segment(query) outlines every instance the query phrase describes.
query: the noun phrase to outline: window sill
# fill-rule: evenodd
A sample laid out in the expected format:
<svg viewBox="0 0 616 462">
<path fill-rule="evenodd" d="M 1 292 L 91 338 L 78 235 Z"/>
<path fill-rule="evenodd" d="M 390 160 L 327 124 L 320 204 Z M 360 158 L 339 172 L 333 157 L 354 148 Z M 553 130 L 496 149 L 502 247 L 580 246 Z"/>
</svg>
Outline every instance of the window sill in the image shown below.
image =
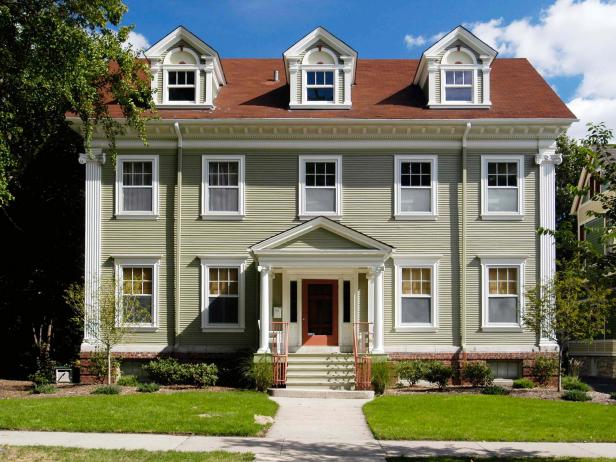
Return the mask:
<svg viewBox="0 0 616 462">
<path fill-rule="evenodd" d="M 181 103 L 175 102 L 173 103 L 164 103 L 158 104 L 155 106 L 162 108 L 169 109 L 190 108 L 207 109 L 211 109 L 215 108 L 213 104 L 206 104 L 202 103 L 200 104 L 188 102 L 189 103 Z"/>
<path fill-rule="evenodd" d="M 243 333 L 245 332 L 245 328 L 241 327 L 218 327 L 208 326 L 206 327 L 202 327 L 201 331 L 204 333 Z"/>
<path fill-rule="evenodd" d="M 483 331 L 481 332 L 499 332 L 503 333 L 505 332 L 522 333 L 524 329 L 520 326 L 482 326 L 481 330 Z"/>
<path fill-rule="evenodd" d="M 430 214 L 395 214 L 394 219 L 398 221 L 435 221 L 438 219 L 438 215 Z"/>
<path fill-rule="evenodd" d="M 158 331 L 158 326 L 135 326 L 127 325 L 123 327 L 125 327 L 131 331 L 137 333 L 143 333 L 154 332 Z"/>
<path fill-rule="evenodd" d="M 427 106 L 431 109 L 490 109 L 492 104 L 486 104 L 464 103 L 434 103 Z"/>
<path fill-rule="evenodd" d="M 158 220 L 160 215 L 156 214 L 134 214 L 122 213 L 120 214 L 115 214 L 114 217 L 117 220 Z"/>
<path fill-rule="evenodd" d="M 521 221 L 524 219 L 524 215 L 515 214 L 507 215 L 482 214 L 481 219 L 485 221 Z"/>
<path fill-rule="evenodd" d="M 400 333 L 436 333 L 438 330 L 438 328 L 434 326 L 396 326 L 393 332 Z"/>
<path fill-rule="evenodd" d="M 310 220 L 317 217 L 321 217 L 322 216 L 332 220 L 338 220 L 342 219 L 342 215 L 340 214 L 314 213 L 316 214 L 304 214 L 298 215 L 298 219 L 301 220 Z"/>
<path fill-rule="evenodd" d="M 245 216 L 244 214 L 231 214 L 227 215 L 223 214 L 201 214 L 201 219 L 211 221 L 240 221 L 244 220 Z"/>
<path fill-rule="evenodd" d="M 352 105 L 351 104 L 331 103 L 324 103 L 320 104 L 316 103 L 299 103 L 295 104 L 290 104 L 289 107 L 291 109 L 345 109 L 351 109 Z"/>
</svg>

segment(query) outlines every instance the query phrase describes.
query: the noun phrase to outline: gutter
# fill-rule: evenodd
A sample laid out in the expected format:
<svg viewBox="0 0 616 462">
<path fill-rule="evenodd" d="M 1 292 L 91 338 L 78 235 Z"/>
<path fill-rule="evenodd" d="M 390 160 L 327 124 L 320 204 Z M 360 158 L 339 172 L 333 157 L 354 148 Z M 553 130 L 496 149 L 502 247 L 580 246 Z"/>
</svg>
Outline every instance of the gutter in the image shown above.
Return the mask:
<svg viewBox="0 0 616 462">
<path fill-rule="evenodd" d="M 462 139 L 462 162 L 461 171 L 462 177 L 461 190 L 462 194 L 461 203 L 461 225 L 460 234 L 461 246 L 460 269 L 460 284 L 461 288 L 460 299 L 460 348 L 463 353 L 466 347 L 466 267 L 467 255 L 466 232 L 466 214 L 467 192 L 467 138 L 472 126 L 471 122 L 467 122 L 465 130 Z"/>
<path fill-rule="evenodd" d="M 174 344 L 176 349 L 179 345 L 180 327 L 181 275 L 181 228 L 182 223 L 181 219 L 182 213 L 182 182 L 183 160 L 183 140 L 180 128 L 179 122 L 174 122 L 174 128 L 177 139 L 177 176 L 176 183 L 177 187 L 176 200 L 175 223 L 175 243 L 176 249 L 174 257 L 175 263 L 175 286 L 174 321 Z"/>
</svg>

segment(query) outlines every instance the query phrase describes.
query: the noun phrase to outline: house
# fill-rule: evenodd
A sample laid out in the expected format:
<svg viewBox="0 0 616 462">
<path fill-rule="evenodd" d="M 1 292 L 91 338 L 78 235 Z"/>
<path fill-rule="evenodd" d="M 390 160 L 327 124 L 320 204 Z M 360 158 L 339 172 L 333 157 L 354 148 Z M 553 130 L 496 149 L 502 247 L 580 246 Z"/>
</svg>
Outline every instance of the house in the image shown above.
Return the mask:
<svg viewBox="0 0 616 462">
<path fill-rule="evenodd" d="M 323 28 L 316 28 L 274 59 L 222 59 L 213 47 L 180 26 L 145 51 L 151 66 L 159 118 L 147 123 L 148 145 L 144 146 L 130 130 L 117 141 L 119 153 L 114 164 L 105 154 L 107 142 L 100 133 L 93 141 L 93 152 L 79 157 L 86 169 L 86 269 L 88 316 L 96 316 L 92 281 L 115 277 L 124 296 L 138 297 L 148 314 L 135 319 L 125 312 L 122 319 L 138 331 L 116 351 L 126 359 L 145 359 L 162 354 L 206 358 L 250 349 L 264 355 L 282 346 L 290 352 L 287 385 L 340 385 L 337 380 L 320 375 L 319 366 L 335 357 L 343 362 L 363 338 L 370 353 L 395 358 L 431 358 L 450 362 L 486 360 L 500 378 L 525 375 L 536 356 L 555 353 L 555 345 L 522 327 L 525 290 L 554 274 L 554 239 L 535 233 L 538 227 L 554 228 L 556 140 L 576 118 L 526 59 L 497 58 L 497 52 L 463 27 L 457 27 L 425 51 L 420 59 L 362 59 L 355 49 Z M 87 331 L 81 353 L 86 357 L 92 350 Z M 313 361 L 313 374 L 302 373 L 302 364 Z"/>
<path fill-rule="evenodd" d="M 597 200 L 593 200 L 593 197 L 603 191 L 602 186 L 587 170 L 583 169 L 578 184 L 578 189 L 586 188 L 587 192 L 582 196 L 576 196 L 572 205 L 571 214 L 576 216 L 577 222 L 578 240 L 589 242 L 601 252 L 608 252 L 608 246 L 601 239 L 602 229 L 604 225 L 604 218 L 594 216 L 589 212 L 598 212 L 602 211 L 601 203 Z M 616 319 L 610 319 L 608 323 L 608 333 L 602 338 L 595 339 L 591 342 L 572 342 L 569 346 L 569 354 L 582 362 L 581 373 L 586 376 L 616 378 Z M 612 157 L 616 156 L 616 148 L 609 148 L 606 153 Z"/>
</svg>

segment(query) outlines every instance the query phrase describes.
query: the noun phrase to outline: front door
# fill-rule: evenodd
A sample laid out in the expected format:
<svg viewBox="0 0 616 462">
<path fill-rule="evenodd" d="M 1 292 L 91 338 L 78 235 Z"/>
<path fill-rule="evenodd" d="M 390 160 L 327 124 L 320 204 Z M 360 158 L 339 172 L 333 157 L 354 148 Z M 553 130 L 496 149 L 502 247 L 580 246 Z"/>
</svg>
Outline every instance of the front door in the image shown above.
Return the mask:
<svg viewBox="0 0 616 462">
<path fill-rule="evenodd" d="M 338 280 L 303 280 L 302 287 L 302 336 L 304 345 L 338 345 Z"/>
</svg>

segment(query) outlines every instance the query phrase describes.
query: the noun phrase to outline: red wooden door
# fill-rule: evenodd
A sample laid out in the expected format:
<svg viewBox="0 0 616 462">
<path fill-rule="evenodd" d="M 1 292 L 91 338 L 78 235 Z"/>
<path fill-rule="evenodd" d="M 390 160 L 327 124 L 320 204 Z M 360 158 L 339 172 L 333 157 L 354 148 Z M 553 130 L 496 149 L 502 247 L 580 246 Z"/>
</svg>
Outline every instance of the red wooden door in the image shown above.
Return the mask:
<svg viewBox="0 0 616 462">
<path fill-rule="evenodd" d="M 338 280 L 302 280 L 302 337 L 304 345 L 338 345 Z"/>
</svg>

